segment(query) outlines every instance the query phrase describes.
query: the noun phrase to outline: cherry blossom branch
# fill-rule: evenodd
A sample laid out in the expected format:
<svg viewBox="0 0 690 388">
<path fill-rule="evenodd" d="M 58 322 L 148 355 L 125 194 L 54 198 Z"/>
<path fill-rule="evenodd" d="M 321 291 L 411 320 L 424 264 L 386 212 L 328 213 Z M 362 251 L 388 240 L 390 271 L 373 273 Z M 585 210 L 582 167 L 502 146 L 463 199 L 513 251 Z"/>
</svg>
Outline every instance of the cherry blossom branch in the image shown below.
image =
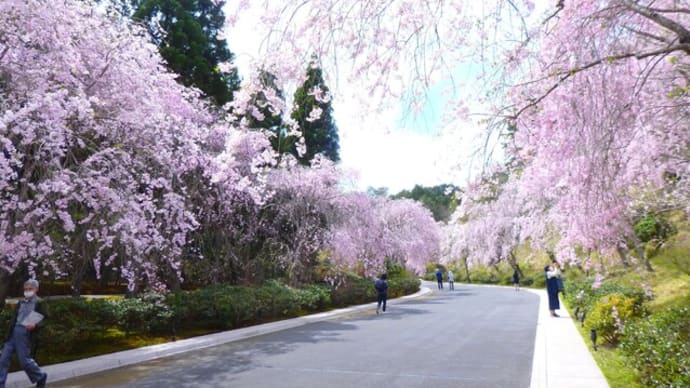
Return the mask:
<svg viewBox="0 0 690 388">
<path fill-rule="evenodd" d="M 683 26 L 683 25 L 656 12 L 647 7 L 641 6 L 636 2 L 631 0 L 624 0 L 623 2 L 626 6 L 630 10 L 653 21 L 659 25 L 668 29 L 674 32 L 678 35 L 680 44 L 690 43 L 690 31 Z M 690 49 L 684 50 L 690 55 Z"/>
<path fill-rule="evenodd" d="M 629 53 L 604 57 L 579 67 L 573 68 L 560 77 L 557 82 L 552 85 L 545 93 L 522 108 L 509 118 L 516 119 L 522 115 L 527 110 L 536 106 L 547 97 L 565 81 L 578 73 L 604 63 L 610 63 L 624 59 L 632 58 L 641 59 L 664 54 L 668 54 L 677 51 L 682 51 L 690 53 L 690 42 L 688 43 L 679 43 L 669 47 L 644 53 Z"/>
</svg>

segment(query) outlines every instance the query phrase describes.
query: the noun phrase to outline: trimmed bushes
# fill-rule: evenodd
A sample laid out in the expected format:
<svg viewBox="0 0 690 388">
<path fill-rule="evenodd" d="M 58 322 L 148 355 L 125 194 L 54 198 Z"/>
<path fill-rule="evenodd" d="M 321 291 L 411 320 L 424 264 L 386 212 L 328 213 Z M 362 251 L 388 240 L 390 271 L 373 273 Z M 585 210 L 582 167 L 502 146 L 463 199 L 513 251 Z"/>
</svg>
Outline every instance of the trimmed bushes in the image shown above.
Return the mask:
<svg viewBox="0 0 690 388">
<path fill-rule="evenodd" d="M 396 278 L 389 280 L 389 298 L 395 298 L 406 295 L 412 294 L 420 290 L 420 283 L 419 279 L 412 277 L 404 277 L 402 278 Z M 369 286 L 373 288 L 371 281 Z"/>
<path fill-rule="evenodd" d="M 249 287 L 218 285 L 192 291 L 183 291 L 169 294 L 166 299 L 166 304 L 170 307 L 176 328 L 195 328 L 230 329 L 262 321 L 295 316 L 330 306 L 330 290 L 324 286 L 312 285 L 302 289 L 297 289 L 286 286 L 276 281 L 269 281 L 260 287 Z"/>
</svg>

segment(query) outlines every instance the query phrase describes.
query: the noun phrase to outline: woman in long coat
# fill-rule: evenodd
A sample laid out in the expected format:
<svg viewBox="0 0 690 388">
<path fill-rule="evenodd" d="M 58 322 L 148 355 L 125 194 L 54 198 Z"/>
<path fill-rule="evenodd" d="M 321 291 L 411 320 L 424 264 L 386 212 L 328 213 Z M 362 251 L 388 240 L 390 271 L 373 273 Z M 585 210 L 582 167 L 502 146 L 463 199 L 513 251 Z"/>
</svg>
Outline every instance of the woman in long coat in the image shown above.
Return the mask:
<svg viewBox="0 0 690 388">
<path fill-rule="evenodd" d="M 558 295 L 559 291 L 558 278 L 560 276 L 560 272 L 557 267 L 553 266 L 547 266 L 544 268 L 546 280 L 546 285 L 549 303 L 549 308 L 551 316 L 558 317 L 555 311 L 556 310 L 560 309 L 560 305 Z"/>
</svg>

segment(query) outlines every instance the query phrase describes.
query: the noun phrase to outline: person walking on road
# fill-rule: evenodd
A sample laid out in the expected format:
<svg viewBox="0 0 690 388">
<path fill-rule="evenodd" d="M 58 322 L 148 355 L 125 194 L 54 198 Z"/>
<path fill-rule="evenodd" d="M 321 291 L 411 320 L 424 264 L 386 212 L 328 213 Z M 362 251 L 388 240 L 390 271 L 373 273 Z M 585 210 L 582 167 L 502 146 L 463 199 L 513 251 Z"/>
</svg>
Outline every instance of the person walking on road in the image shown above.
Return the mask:
<svg viewBox="0 0 690 388">
<path fill-rule="evenodd" d="M 374 285 L 377 293 L 377 306 L 376 313 L 379 314 L 382 307 L 382 312 L 386 312 L 387 295 L 388 286 L 387 279 L 387 274 L 383 273 L 376 281 Z"/>
<path fill-rule="evenodd" d="M 435 272 L 436 280 L 437 278 L 438 289 L 441 290 L 443 289 L 443 276 L 441 271 L 440 268 L 437 267 Z"/>
<path fill-rule="evenodd" d="M 45 387 L 48 375 L 42 371 L 32 356 L 33 345 L 35 344 L 35 333 L 45 322 L 46 313 L 44 304 L 37 296 L 39 285 L 38 281 L 32 279 L 24 282 L 24 298 L 20 300 L 13 316 L 8 332 L 8 336 L 0 354 L 0 388 L 4 388 L 7 379 L 12 355 L 16 353 L 20 366 L 25 372 L 32 383 L 36 384 L 37 388 Z"/>
<path fill-rule="evenodd" d="M 513 274 L 512 279 L 515 289 L 515 291 L 519 291 L 520 289 L 520 278 L 519 273 L 517 269 L 515 269 Z"/>
<path fill-rule="evenodd" d="M 560 309 L 560 305 L 558 296 L 559 290 L 559 280 L 560 272 L 556 264 L 549 266 L 548 265 L 544 268 L 546 280 L 546 285 L 549 303 L 549 308 L 551 316 L 558 317 L 556 310 Z"/>
<path fill-rule="evenodd" d="M 452 271 L 448 269 L 447 274 L 447 280 L 449 284 L 449 289 L 450 291 L 454 291 L 454 275 Z"/>
</svg>

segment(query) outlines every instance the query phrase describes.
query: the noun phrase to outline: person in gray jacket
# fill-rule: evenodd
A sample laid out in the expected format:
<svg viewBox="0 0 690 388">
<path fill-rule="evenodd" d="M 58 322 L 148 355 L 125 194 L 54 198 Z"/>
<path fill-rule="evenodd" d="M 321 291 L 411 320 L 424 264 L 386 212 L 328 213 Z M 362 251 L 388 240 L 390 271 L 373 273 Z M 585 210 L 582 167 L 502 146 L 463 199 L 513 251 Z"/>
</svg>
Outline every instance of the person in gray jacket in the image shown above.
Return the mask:
<svg viewBox="0 0 690 388">
<path fill-rule="evenodd" d="M 0 388 L 5 388 L 6 381 L 12 355 L 16 353 L 20 367 L 24 370 L 31 382 L 36 384 L 37 388 L 45 387 L 47 379 L 47 374 L 43 372 L 32 357 L 32 353 L 35 348 L 35 332 L 45 323 L 46 310 L 42 301 L 37 295 L 39 287 L 38 281 L 32 279 L 24 282 L 24 298 L 19 301 L 9 328 L 7 337 L 0 356 Z"/>
</svg>

